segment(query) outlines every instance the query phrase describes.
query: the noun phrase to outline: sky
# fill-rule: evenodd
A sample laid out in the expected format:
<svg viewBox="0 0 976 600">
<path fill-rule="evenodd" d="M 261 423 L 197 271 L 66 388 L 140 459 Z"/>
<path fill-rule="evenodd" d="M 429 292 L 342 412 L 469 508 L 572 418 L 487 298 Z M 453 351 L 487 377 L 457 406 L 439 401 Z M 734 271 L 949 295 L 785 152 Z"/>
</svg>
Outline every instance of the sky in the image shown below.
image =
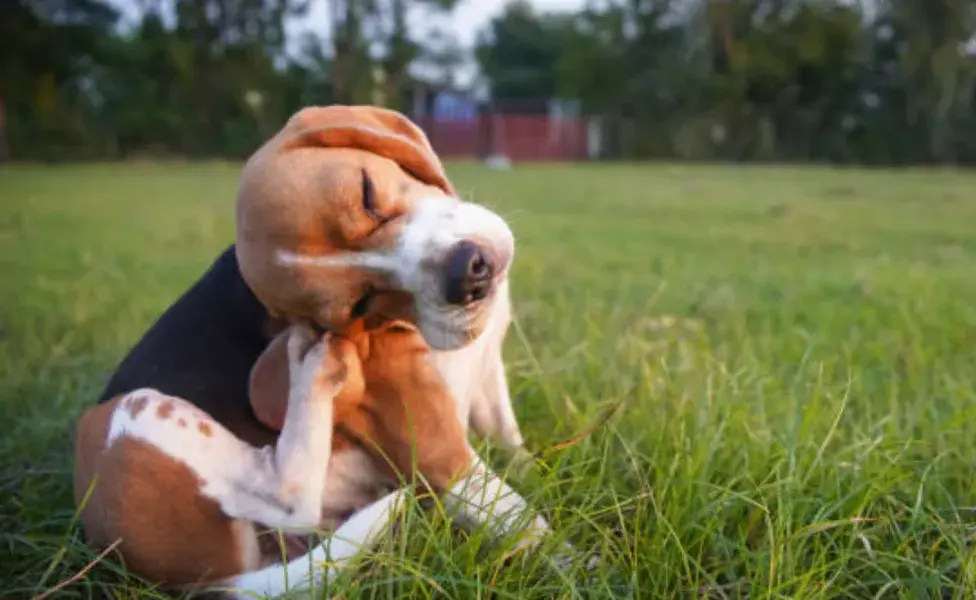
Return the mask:
<svg viewBox="0 0 976 600">
<path fill-rule="evenodd" d="M 435 26 L 447 26 L 453 31 L 459 43 L 466 48 L 472 47 L 479 31 L 486 27 L 492 18 L 500 14 L 509 0 L 460 0 L 459 4 L 449 15 L 434 18 L 426 11 L 416 11 L 409 20 L 409 26 L 422 39 L 424 32 Z M 299 36 L 303 31 L 319 29 L 324 31 L 328 28 L 326 0 L 311 0 L 311 6 L 308 14 L 303 18 L 293 20 L 286 24 L 286 29 L 289 39 L 289 49 L 296 49 Z M 528 0 L 531 5 L 541 12 L 558 11 L 572 11 L 582 9 L 586 0 Z M 125 21 L 130 23 L 140 13 L 139 8 L 140 0 L 111 0 L 122 10 Z M 477 71 L 471 61 L 458 74 L 459 83 L 464 84 L 469 83 Z M 164 5 L 171 4 L 163 0 Z"/>
<path fill-rule="evenodd" d="M 459 4 L 453 12 L 449 20 L 462 44 L 469 47 L 474 41 L 477 31 L 487 25 L 491 18 L 501 13 L 509 0 L 460 0 Z M 556 11 L 579 10 L 585 5 L 585 0 L 528 0 L 538 11 Z M 314 4 L 308 16 L 303 21 L 302 25 L 313 25 L 317 22 L 326 23 L 326 0 L 312 0 Z"/>
<path fill-rule="evenodd" d="M 448 15 L 434 17 L 427 11 L 416 11 L 409 20 L 408 25 L 423 40 L 423 32 L 433 26 L 448 26 L 454 33 L 459 43 L 465 48 L 472 48 L 478 32 L 486 27 L 492 18 L 501 14 L 510 0 L 460 0 L 455 9 Z M 297 34 L 304 30 L 318 26 L 327 27 L 327 0 L 312 0 L 312 6 L 308 14 L 302 19 L 289 23 L 287 30 L 289 34 Z M 563 11 L 574 11 L 583 9 L 586 0 L 528 0 L 538 12 Z M 457 82 L 462 85 L 469 84 L 477 72 L 472 59 L 456 73 Z M 292 40 L 296 40 L 298 35 L 288 35 Z"/>
<path fill-rule="evenodd" d="M 465 45 L 473 42 L 476 31 L 486 25 L 492 17 L 496 16 L 502 12 L 508 0 L 463 0 L 454 12 L 453 19 L 459 37 Z M 557 11 L 573 11 L 582 10 L 586 0 L 529 0 L 531 4 L 540 12 Z"/>
</svg>

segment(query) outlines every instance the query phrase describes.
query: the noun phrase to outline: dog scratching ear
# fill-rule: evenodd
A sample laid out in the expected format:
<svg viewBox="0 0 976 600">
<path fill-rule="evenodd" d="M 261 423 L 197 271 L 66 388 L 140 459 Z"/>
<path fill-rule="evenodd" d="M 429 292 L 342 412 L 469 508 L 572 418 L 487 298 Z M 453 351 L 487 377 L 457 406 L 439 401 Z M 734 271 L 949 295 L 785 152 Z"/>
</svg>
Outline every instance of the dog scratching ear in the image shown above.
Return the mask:
<svg viewBox="0 0 976 600">
<path fill-rule="evenodd" d="M 284 425 L 290 387 L 289 365 L 287 351 L 288 328 L 274 337 L 251 369 L 249 384 L 249 398 L 253 412 L 261 423 L 275 431 L 281 431 Z"/>
<path fill-rule="evenodd" d="M 369 106 L 345 106 L 336 105 L 325 107 L 311 107 L 303 109 L 294 115 L 285 126 L 285 131 L 293 130 L 292 145 L 361 149 L 394 161 L 404 170 L 425 184 L 437 186 L 449 195 L 457 195 L 425 133 L 404 115 L 393 110 Z"/>
</svg>

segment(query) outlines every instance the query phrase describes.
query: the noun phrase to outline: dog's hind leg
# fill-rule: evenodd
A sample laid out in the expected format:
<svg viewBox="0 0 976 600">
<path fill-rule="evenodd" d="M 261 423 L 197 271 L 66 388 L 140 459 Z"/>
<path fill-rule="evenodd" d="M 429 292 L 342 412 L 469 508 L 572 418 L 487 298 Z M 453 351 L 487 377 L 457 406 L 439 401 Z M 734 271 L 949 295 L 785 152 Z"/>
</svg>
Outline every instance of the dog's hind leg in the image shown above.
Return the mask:
<svg viewBox="0 0 976 600">
<path fill-rule="evenodd" d="M 321 544 L 308 553 L 285 564 L 278 564 L 236 576 L 225 581 L 221 589 L 229 592 L 233 598 L 246 599 L 272 597 L 294 591 L 313 589 L 324 579 L 331 580 L 342 571 L 352 559 L 375 544 L 381 535 L 392 528 L 395 514 L 405 498 L 406 491 L 396 490 L 355 513 Z"/>
<path fill-rule="evenodd" d="M 216 502 L 226 516 L 284 529 L 315 529 L 320 523 L 321 505 L 332 441 L 332 401 L 344 382 L 345 364 L 330 351 L 329 341 L 316 341 L 308 331 L 296 327 L 290 334 L 288 348 L 291 382 L 285 426 L 275 447 L 256 448 L 242 441 L 202 411 L 185 401 L 148 388 L 131 392 L 121 403 L 130 410 L 115 410 L 111 419 L 107 447 L 119 439 L 141 440 L 189 467 L 199 479 L 200 494 Z"/>
</svg>

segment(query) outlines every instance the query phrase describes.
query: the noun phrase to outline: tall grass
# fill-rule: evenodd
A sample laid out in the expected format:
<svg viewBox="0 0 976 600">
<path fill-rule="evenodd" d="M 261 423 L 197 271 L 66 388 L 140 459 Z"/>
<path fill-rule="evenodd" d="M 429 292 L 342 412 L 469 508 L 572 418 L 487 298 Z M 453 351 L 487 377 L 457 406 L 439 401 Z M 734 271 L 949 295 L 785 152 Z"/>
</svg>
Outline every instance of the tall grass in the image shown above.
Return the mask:
<svg viewBox="0 0 976 600">
<path fill-rule="evenodd" d="M 509 220 L 519 239 L 513 285 L 516 319 L 505 348 L 510 385 L 528 445 L 543 457 L 526 472 L 508 477 L 552 522 L 556 536 L 603 557 L 597 572 L 552 570 L 545 551 L 504 561 L 508 547 L 488 547 L 481 532 L 452 533 L 443 515 L 410 505 L 403 530 L 333 586 L 345 598 L 701 597 L 706 598 L 973 598 L 976 594 L 973 536 L 976 448 L 976 176 L 950 172 L 652 166 L 522 166 L 505 173 L 459 163 L 450 170 L 463 194 L 492 206 Z M 80 543 L 70 492 L 70 437 L 74 419 L 95 398 L 120 356 L 233 238 L 232 210 L 238 165 L 11 167 L 0 173 L 0 400 L 4 430 L 0 443 L 0 597 L 28 598 L 78 573 L 96 554 Z M 55 597 L 164 598 L 109 556 Z M 620 401 L 620 411 L 575 444 L 556 446 L 590 426 Z M 498 469 L 505 473 L 506 457 L 485 447 Z"/>
</svg>

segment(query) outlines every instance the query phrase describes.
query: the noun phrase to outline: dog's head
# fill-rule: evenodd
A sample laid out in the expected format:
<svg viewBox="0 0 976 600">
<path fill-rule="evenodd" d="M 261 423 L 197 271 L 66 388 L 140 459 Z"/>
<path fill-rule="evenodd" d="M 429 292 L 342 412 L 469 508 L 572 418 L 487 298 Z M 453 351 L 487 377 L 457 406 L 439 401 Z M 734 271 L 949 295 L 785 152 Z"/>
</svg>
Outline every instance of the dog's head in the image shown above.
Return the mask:
<svg viewBox="0 0 976 600">
<path fill-rule="evenodd" d="M 375 464 L 392 476 L 399 474 L 409 478 L 418 470 L 436 490 L 443 490 L 457 477 L 466 473 L 472 457 L 450 390 L 428 359 L 429 349 L 415 327 L 403 321 L 385 322 L 375 321 L 373 327 L 360 319 L 340 336 L 335 336 L 330 352 L 336 353 L 345 364 L 345 380 L 339 394 L 334 400 L 334 427 L 333 450 L 337 451 L 354 444 L 375 456 Z M 251 371 L 249 395 L 253 410 L 259 420 L 273 430 L 280 431 L 284 427 L 289 389 L 287 329 L 274 338 Z"/>
<path fill-rule="evenodd" d="M 379 314 L 415 324 L 431 348 L 447 350 L 464 346 L 483 332 L 498 285 L 507 275 L 514 253 L 514 236 L 504 220 L 490 210 L 458 199 L 424 133 L 401 113 L 374 107 L 329 106 L 303 109 L 251 157 L 244 168 L 237 201 L 237 255 L 243 277 L 260 301 L 276 314 L 295 319 L 308 319 L 329 330 L 340 330 L 358 318 Z"/>
</svg>

